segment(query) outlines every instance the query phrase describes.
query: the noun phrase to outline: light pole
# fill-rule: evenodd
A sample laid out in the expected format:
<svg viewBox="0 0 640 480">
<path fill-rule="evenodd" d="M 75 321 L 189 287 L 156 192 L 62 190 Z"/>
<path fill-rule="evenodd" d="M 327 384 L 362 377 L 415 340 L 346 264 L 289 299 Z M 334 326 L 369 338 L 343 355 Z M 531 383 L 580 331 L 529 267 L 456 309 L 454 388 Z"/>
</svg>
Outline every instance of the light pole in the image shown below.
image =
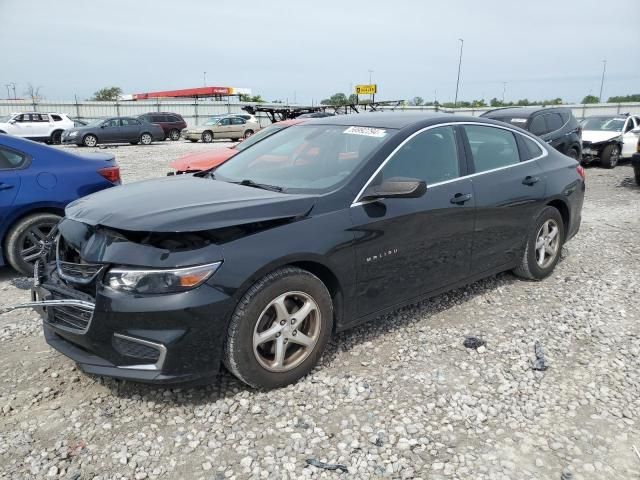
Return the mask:
<svg viewBox="0 0 640 480">
<path fill-rule="evenodd" d="M 204 71 L 203 74 L 203 79 L 204 87 L 206 87 L 206 73 L 208 72 Z"/>
<path fill-rule="evenodd" d="M 373 84 L 372 83 L 372 73 L 374 73 L 374 71 L 370 69 L 368 70 L 369 76 L 369 85 Z M 375 94 L 371 95 L 370 96 L 370 100 L 373 102 L 374 97 L 375 99 Z"/>
<path fill-rule="evenodd" d="M 457 79 L 456 88 L 456 90 L 454 102 L 454 108 L 456 107 L 457 103 L 458 94 L 461 69 L 461 65 L 463 49 L 464 40 L 460 38 L 459 41 L 461 42 L 460 45 L 459 63 Z"/>
<path fill-rule="evenodd" d="M 10 84 L 5 84 L 7 91 L 7 99 L 10 99 Z"/>
<path fill-rule="evenodd" d="M 607 61 L 605 60 L 603 60 L 603 70 L 602 74 L 600 90 L 599 97 L 599 103 L 602 103 L 602 94 L 604 81 L 606 69 L 606 65 Z"/>
<path fill-rule="evenodd" d="M 507 82 L 503 82 L 503 90 L 502 99 L 502 103 L 504 106 L 505 99 L 505 95 Z"/>
</svg>

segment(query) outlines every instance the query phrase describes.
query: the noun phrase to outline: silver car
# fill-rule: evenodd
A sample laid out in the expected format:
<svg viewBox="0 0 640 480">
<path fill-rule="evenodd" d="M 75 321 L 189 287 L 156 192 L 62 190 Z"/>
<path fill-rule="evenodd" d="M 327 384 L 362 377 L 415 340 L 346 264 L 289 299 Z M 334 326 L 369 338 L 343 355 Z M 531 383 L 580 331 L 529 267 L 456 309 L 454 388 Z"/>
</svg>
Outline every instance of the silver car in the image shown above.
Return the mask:
<svg viewBox="0 0 640 480">
<path fill-rule="evenodd" d="M 212 117 L 203 124 L 196 127 L 187 128 L 182 131 L 182 137 L 193 142 L 201 140 L 205 143 L 209 143 L 216 139 L 225 139 L 238 140 L 242 138 L 247 138 L 260 130 L 260 126 L 255 120 L 248 120 L 239 115 L 230 115 L 232 116 Z"/>
</svg>

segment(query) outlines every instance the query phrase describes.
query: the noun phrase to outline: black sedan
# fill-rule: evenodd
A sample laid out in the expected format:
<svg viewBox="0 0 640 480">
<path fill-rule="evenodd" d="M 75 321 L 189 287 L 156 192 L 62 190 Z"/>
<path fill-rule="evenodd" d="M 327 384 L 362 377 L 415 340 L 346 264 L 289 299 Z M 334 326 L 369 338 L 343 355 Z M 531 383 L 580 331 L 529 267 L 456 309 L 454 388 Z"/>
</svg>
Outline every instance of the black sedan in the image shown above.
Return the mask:
<svg viewBox="0 0 640 480">
<path fill-rule="evenodd" d="M 44 316 L 44 333 L 49 344 L 76 361 L 85 372 L 141 381 L 174 383 L 213 377 L 223 364 L 240 379 L 253 387 L 279 387 L 296 381 L 313 369 L 333 332 L 340 331 L 397 308 L 509 269 L 525 279 L 542 280 L 554 270 L 563 244 L 579 230 L 585 186 L 583 168 L 523 130 L 493 120 L 436 114 L 377 113 L 320 118 L 289 128 L 242 151 L 214 171 L 164 178 L 110 189 L 73 202 L 55 233 L 56 241 L 37 269 L 33 305 Z"/>
<path fill-rule="evenodd" d="M 91 122 L 85 126 L 71 129 L 64 131 L 61 138 L 62 144 L 75 144 L 79 146 L 83 146 L 94 147 L 99 144 L 110 143 L 125 143 L 149 145 L 154 141 L 160 141 L 164 140 L 164 131 L 160 126 L 143 121 L 139 119 L 128 117 L 112 117 L 114 118 L 101 119 Z"/>
</svg>

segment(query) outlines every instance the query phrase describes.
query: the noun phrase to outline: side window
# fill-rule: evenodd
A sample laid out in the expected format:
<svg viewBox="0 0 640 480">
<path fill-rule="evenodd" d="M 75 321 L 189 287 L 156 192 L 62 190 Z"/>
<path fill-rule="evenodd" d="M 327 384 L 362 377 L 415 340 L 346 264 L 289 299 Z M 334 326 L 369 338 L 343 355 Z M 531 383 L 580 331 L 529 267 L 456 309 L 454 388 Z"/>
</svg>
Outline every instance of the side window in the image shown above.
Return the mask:
<svg viewBox="0 0 640 480">
<path fill-rule="evenodd" d="M 179 117 L 175 116 L 169 116 L 169 121 L 173 123 L 180 123 L 181 121 L 181 119 Z"/>
<path fill-rule="evenodd" d="M 140 123 L 137 119 L 129 118 L 122 118 L 121 121 L 123 126 L 136 126 L 140 125 Z"/>
<path fill-rule="evenodd" d="M 231 120 L 229 118 L 225 118 L 220 121 L 220 125 L 225 126 L 227 126 L 231 124 Z"/>
<path fill-rule="evenodd" d="M 553 132 L 561 129 L 564 123 L 560 115 L 556 113 L 545 114 L 544 117 L 548 132 Z"/>
<path fill-rule="evenodd" d="M 465 125 L 465 129 L 471 149 L 476 171 L 478 173 L 520 163 L 518 150 L 515 138 L 513 133 L 507 130 L 493 127 Z"/>
<path fill-rule="evenodd" d="M 57 122 L 62 121 L 62 117 L 60 115 L 52 114 L 51 116 L 53 120 L 53 121 Z"/>
<path fill-rule="evenodd" d="M 531 139 L 523 135 L 520 136 L 520 137 L 524 146 L 524 151 L 521 152 L 521 160 L 524 161 L 539 157 L 543 154 L 543 150 L 538 146 L 538 144 Z"/>
<path fill-rule="evenodd" d="M 546 125 L 544 119 L 542 115 L 537 115 L 532 118 L 529 128 L 529 131 L 535 135 L 540 136 L 538 135 L 543 135 L 547 132 Z"/>
<path fill-rule="evenodd" d="M 40 114 L 40 121 L 43 122 L 49 122 L 49 115 L 47 114 Z"/>
<path fill-rule="evenodd" d="M 120 126 L 120 122 L 119 119 L 111 119 L 104 123 L 105 126 L 108 127 L 118 127 Z"/>
<path fill-rule="evenodd" d="M 633 119 L 632 117 L 629 117 L 627 121 L 627 123 L 624 130 L 625 133 L 630 131 L 635 128 L 634 124 Z"/>
<path fill-rule="evenodd" d="M 379 177 L 381 182 L 396 177 L 415 178 L 426 181 L 427 185 L 457 178 L 460 176 L 455 130 L 449 126 L 427 130 L 415 136 L 400 148 L 383 168 Z"/>
<path fill-rule="evenodd" d="M 237 125 L 242 125 L 246 123 L 244 119 L 238 117 L 234 117 L 232 120 L 232 124 Z"/>
<path fill-rule="evenodd" d="M 22 167 L 26 162 L 26 156 L 12 150 L 0 147 L 0 169 L 16 169 Z"/>
<path fill-rule="evenodd" d="M 161 115 L 154 115 L 152 116 L 151 117 L 151 123 L 161 123 L 165 122 L 165 117 Z"/>
</svg>

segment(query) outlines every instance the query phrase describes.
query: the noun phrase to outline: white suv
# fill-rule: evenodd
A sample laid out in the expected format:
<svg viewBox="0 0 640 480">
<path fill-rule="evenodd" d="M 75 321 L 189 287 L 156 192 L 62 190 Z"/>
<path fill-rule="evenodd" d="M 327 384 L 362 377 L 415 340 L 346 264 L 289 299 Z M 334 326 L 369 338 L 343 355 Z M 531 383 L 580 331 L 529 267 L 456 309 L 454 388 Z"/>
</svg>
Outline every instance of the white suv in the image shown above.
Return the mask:
<svg viewBox="0 0 640 480">
<path fill-rule="evenodd" d="M 61 140 L 61 135 L 64 130 L 74 128 L 74 123 L 66 114 L 52 113 L 42 113 L 31 112 L 27 113 L 13 113 L 7 116 L 0 117 L 0 133 L 5 133 L 33 140 L 44 141 L 55 144 L 59 144 Z"/>
</svg>

